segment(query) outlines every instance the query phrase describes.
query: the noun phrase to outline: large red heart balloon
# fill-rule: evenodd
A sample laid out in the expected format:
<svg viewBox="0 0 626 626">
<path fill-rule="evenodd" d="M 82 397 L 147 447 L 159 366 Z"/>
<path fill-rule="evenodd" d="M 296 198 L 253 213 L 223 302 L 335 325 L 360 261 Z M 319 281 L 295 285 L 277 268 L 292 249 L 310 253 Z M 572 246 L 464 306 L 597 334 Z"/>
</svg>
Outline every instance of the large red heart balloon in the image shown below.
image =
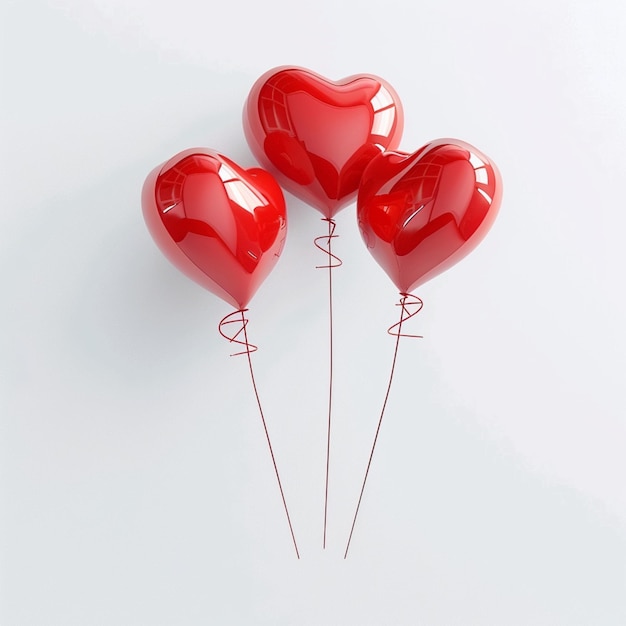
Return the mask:
<svg viewBox="0 0 626 626">
<path fill-rule="evenodd" d="M 431 142 L 413 154 L 390 152 L 376 157 L 365 170 L 357 201 L 357 217 L 362 236 L 370 252 L 402 293 L 407 293 L 450 267 L 474 249 L 483 238 L 493 223 L 501 203 L 502 187 L 499 172 L 489 158 L 467 143 L 452 139 L 442 139 Z"/>
<path fill-rule="evenodd" d="M 334 82 L 306 69 L 294 67 L 280 67 L 269 71 L 258 79 L 252 88 L 244 107 L 243 122 L 246 138 L 255 157 L 278 178 L 283 187 L 320 211 L 325 217 L 330 218 L 355 199 L 363 171 L 371 159 L 382 152 L 398 146 L 403 128 L 403 115 L 399 98 L 391 86 L 381 78 L 366 74 L 356 75 Z"/>
<path fill-rule="evenodd" d="M 143 214 L 150 233 L 165 256 L 181 271 L 207 289 L 238 308 L 244 308 L 277 262 L 283 247 L 286 234 L 286 211 L 282 191 L 271 175 L 259 168 L 245 170 L 218 152 L 202 148 L 185 150 L 153 170 L 146 179 L 142 193 Z"/>
</svg>

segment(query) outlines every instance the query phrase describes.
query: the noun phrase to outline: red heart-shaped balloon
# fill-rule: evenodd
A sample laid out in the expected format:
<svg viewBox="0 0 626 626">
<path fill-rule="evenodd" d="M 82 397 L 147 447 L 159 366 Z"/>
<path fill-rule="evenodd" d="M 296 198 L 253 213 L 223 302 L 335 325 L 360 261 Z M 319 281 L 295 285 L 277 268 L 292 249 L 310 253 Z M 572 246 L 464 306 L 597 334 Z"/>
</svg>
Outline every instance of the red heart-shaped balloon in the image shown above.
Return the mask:
<svg viewBox="0 0 626 626">
<path fill-rule="evenodd" d="M 357 217 L 362 236 L 371 254 L 402 293 L 407 293 L 450 267 L 474 249 L 483 238 L 493 223 L 501 203 L 502 189 L 500 175 L 495 165 L 483 154 L 467 143 L 452 139 L 442 139 L 431 142 L 413 154 L 391 152 L 378 156 L 369 164 L 364 173 L 357 200 Z"/>
<path fill-rule="evenodd" d="M 325 217 L 330 218 L 355 198 L 363 171 L 371 159 L 385 150 L 394 149 L 399 143 L 403 127 L 403 115 L 399 98 L 391 86 L 381 78 L 365 74 L 356 75 L 334 82 L 306 69 L 294 67 L 280 67 L 269 71 L 256 81 L 246 101 L 243 117 L 245 135 L 255 157 L 276 176 L 283 187 L 320 211 Z"/>
<path fill-rule="evenodd" d="M 150 233 L 165 256 L 181 271 L 207 289 L 238 308 L 244 308 L 277 262 L 283 247 L 286 235 L 286 214 L 284 198 L 281 189 L 271 175 L 259 168 L 245 170 L 218 152 L 202 148 L 183 151 L 153 170 L 146 179 L 142 193 L 143 214 Z"/>
</svg>

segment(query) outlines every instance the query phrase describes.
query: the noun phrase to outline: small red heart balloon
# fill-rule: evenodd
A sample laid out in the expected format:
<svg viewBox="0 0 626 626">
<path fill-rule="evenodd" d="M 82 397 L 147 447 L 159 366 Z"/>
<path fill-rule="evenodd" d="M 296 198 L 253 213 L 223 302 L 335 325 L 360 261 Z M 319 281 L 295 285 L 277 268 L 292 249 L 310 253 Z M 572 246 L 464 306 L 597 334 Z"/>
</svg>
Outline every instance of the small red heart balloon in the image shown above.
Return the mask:
<svg viewBox="0 0 626 626">
<path fill-rule="evenodd" d="M 407 293 L 450 267 L 474 249 L 483 238 L 493 223 L 501 203 L 502 187 L 499 172 L 489 158 L 467 143 L 452 139 L 441 139 L 429 143 L 413 154 L 390 152 L 376 157 L 365 170 L 357 201 L 357 217 L 362 236 L 371 254 L 392 280 L 401 293 Z"/>
<path fill-rule="evenodd" d="M 280 67 L 269 71 L 258 79 L 252 88 L 244 107 L 243 122 L 246 138 L 255 157 L 276 176 L 284 188 L 316 208 L 328 219 L 355 199 L 363 171 L 371 159 L 382 152 L 398 146 L 403 128 L 403 116 L 400 101 L 393 88 L 381 78 L 365 74 L 356 75 L 334 82 L 306 69 L 294 67 Z"/>
<path fill-rule="evenodd" d="M 286 211 L 282 191 L 271 175 L 259 168 L 245 170 L 218 152 L 202 148 L 183 151 L 150 172 L 144 184 L 142 194 L 143 214 L 150 233 L 165 256 L 182 272 L 216 295 L 238 308 L 244 308 L 277 262 L 283 247 L 286 235 Z"/>
</svg>

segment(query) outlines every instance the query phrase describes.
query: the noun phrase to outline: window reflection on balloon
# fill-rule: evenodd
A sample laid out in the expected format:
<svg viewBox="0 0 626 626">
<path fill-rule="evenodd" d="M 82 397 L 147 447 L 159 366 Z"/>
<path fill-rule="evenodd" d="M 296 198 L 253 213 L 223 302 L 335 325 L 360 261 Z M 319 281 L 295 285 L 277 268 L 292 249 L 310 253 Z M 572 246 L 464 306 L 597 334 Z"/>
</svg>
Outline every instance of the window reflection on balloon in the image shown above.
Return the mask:
<svg viewBox="0 0 626 626">
<path fill-rule="evenodd" d="M 408 292 L 448 268 L 474 249 L 489 229 L 497 213 L 501 197 L 501 184 L 497 168 L 487 157 L 468 144 L 457 140 L 438 140 L 429 144 L 412 154 L 389 152 L 376 157 L 365 170 L 357 202 L 357 215 L 360 229 L 367 247 L 401 292 Z"/>
<path fill-rule="evenodd" d="M 392 87 L 380 78 L 370 75 L 358 75 L 334 82 L 303 68 L 283 67 L 266 72 L 254 85 L 248 97 L 244 111 L 244 129 L 250 148 L 260 162 L 274 173 L 285 188 L 330 218 L 354 200 L 364 169 L 373 158 L 385 150 L 393 149 L 398 145 L 403 125 L 403 117 L 400 102 Z"/>
<path fill-rule="evenodd" d="M 257 168 L 244 170 L 219 152 L 199 148 L 184 151 L 152 172 L 145 183 L 142 201 L 145 219 L 153 238 L 167 257 L 184 273 L 217 295 L 239 308 L 244 308 L 278 260 L 283 248 L 286 229 L 286 212 L 281 190 L 270 174 Z"/>
</svg>

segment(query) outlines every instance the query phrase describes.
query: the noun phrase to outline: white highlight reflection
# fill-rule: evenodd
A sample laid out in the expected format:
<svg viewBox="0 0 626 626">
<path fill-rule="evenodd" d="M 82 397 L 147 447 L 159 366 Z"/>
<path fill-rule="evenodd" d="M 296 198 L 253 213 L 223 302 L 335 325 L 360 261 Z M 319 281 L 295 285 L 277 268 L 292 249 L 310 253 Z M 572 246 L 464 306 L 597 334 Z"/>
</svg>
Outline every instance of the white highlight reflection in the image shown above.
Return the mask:
<svg viewBox="0 0 626 626">
<path fill-rule="evenodd" d="M 425 206 L 423 203 L 419 208 L 406 219 L 402 226 L 402 229 L 406 228 L 406 227 L 410 222 L 413 219 L 418 215 Z"/>
<path fill-rule="evenodd" d="M 476 182 L 484 184 L 488 184 L 488 175 L 487 171 L 485 167 L 481 167 L 477 169 L 475 169 L 475 174 Z"/>
<path fill-rule="evenodd" d="M 477 188 L 477 190 L 490 204 L 492 203 L 492 199 L 483 189 L 479 188 Z"/>
<path fill-rule="evenodd" d="M 220 163 L 220 167 L 218 171 L 218 175 L 223 182 L 227 182 L 234 179 L 238 179 L 238 177 L 235 173 L 229 166 L 224 163 Z"/>
<path fill-rule="evenodd" d="M 375 112 L 382 109 L 387 108 L 394 105 L 393 99 L 390 93 L 384 86 L 380 85 L 378 92 L 372 97 L 370 101 Z"/>
<path fill-rule="evenodd" d="M 372 133 L 374 135 L 378 135 L 387 137 L 391 132 L 395 118 L 395 107 L 391 107 L 380 111 L 375 112 L 373 120 Z"/>
<path fill-rule="evenodd" d="M 229 198 L 238 205 L 251 213 L 257 208 L 268 204 L 266 200 L 258 194 L 243 181 L 236 174 L 228 165 L 221 163 L 218 174 L 223 182 L 226 191 Z"/>
<path fill-rule="evenodd" d="M 374 111 L 373 125 L 372 132 L 373 135 L 388 136 L 392 129 L 396 117 L 395 106 L 393 99 L 390 93 L 384 86 L 380 85 L 377 93 L 371 98 L 370 102 Z"/>
<path fill-rule="evenodd" d="M 486 166 L 486 163 L 481 160 L 476 154 L 470 152 L 469 162 L 474 168 L 475 169 L 481 168 Z"/>
</svg>

